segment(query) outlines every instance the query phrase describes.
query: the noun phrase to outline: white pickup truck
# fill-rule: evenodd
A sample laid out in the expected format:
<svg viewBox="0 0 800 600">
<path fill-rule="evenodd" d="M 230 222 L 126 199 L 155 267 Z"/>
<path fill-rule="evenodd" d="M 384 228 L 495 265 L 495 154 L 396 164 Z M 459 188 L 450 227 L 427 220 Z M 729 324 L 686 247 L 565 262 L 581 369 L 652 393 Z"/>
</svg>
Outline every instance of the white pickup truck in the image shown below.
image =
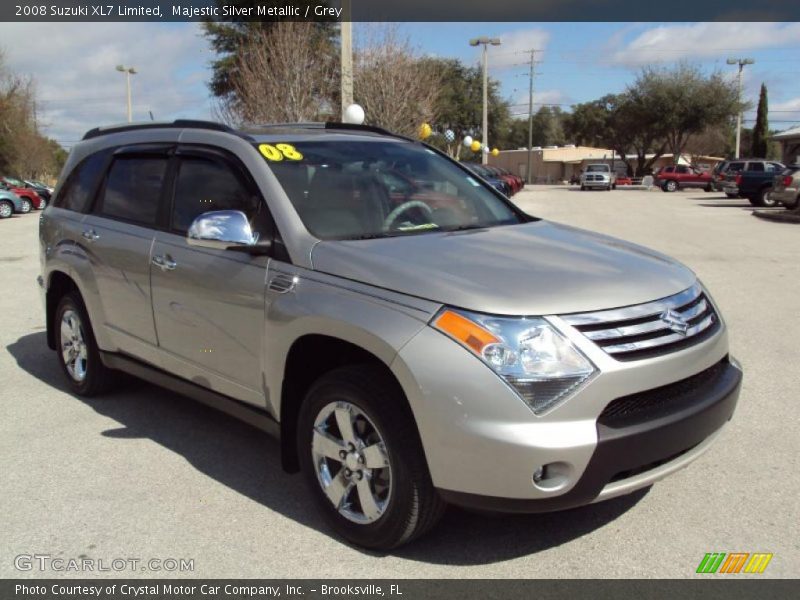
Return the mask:
<svg viewBox="0 0 800 600">
<path fill-rule="evenodd" d="M 580 188 L 582 192 L 587 189 L 596 188 L 604 189 L 609 191 L 616 188 L 616 173 L 612 171 L 608 164 L 589 164 L 581 174 L 580 179 Z"/>
</svg>

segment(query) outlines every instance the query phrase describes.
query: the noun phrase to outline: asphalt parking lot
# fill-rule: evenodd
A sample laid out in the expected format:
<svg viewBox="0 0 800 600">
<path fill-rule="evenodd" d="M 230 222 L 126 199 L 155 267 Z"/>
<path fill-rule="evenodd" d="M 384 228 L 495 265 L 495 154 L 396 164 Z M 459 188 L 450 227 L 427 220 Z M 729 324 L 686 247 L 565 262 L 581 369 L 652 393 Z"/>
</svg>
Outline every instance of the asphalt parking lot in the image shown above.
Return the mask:
<svg viewBox="0 0 800 600">
<path fill-rule="evenodd" d="M 714 447 L 691 466 L 642 493 L 589 507 L 553 514 L 493 518 L 452 509 L 430 536 L 386 556 L 349 547 L 331 535 L 315 512 L 300 477 L 282 474 L 277 444 L 258 432 L 189 400 L 140 382 L 127 382 L 122 390 L 100 399 L 84 400 L 67 393 L 53 353 L 46 347 L 42 307 L 34 280 L 38 273 L 37 216 L 29 215 L 0 221 L 0 263 L 3 284 L 0 299 L 0 473 L 0 577 L 82 576 L 91 574 L 15 570 L 14 557 L 23 554 L 45 554 L 62 558 L 194 559 L 194 571 L 185 573 L 105 572 L 94 576 L 396 578 L 691 577 L 706 552 L 771 552 L 775 555 L 762 577 L 795 577 L 800 571 L 800 529 L 797 516 L 800 493 L 800 441 L 798 343 L 800 336 L 800 227 L 755 219 L 746 200 L 730 200 L 720 193 L 640 191 L 580 192 L 576 189 L 537 186 L 514 198 L 529 213 L 641 243 L 671 255 L 689 265 L 711 290 L 729 324 L 733 354 L 745 365 L 745 380 L 737 413 Z"/>
</svg>

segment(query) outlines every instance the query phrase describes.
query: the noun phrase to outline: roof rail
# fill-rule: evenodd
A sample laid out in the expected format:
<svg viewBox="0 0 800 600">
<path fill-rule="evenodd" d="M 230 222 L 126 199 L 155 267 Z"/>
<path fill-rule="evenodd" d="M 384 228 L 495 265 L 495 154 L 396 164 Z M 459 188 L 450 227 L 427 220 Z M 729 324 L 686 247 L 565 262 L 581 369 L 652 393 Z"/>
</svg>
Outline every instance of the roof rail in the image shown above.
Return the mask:
<svg viewBox="0 0 800 600">
<path fill-rule="evenodd" d="M 354 124 L 338 122 L 325 122 L 325 129 L 338 130 L 348 130 L 370 132 L 415 142 L 418 140 L 403 135 L 394 133 L 381 127 L 359 124 Z"/>
<path fill-rule="evenodd" d="M 175 128 L 186 129 L 203 129 L 224 132 L 243 137 L 241 133 L 234 129 L 221 123 L 201 120 L 183 119 L 177 119 L 170 122 L 153 122 L 131 123 L 94 128 L 86 132 L 82 139 L 86 140 L 114 133 L 147 129 Z"/>
<path fill-rule="evenodd" d="M 340 130 L 373 133 L 385 136 L 393 137 L 410 141 L 417 141 L 412 138 L 401 135 L 379 127 L 367 125 L 345 123 L 329 121 L 330 122 L 307 122 L 285 123 L 275 123 L 254 125 L 246 129 L 248 131 L 257 132 L 261 130 L 270 129 L 292 128 L 314 130 Z"/>
</svg>

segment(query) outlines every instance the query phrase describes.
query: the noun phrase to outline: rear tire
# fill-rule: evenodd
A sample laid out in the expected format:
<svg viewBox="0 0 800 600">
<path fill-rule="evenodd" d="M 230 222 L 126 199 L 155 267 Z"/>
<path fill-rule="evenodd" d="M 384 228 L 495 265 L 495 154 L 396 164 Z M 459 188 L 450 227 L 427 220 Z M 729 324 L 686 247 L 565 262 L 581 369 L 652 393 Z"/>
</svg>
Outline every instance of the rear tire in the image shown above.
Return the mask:
<svg viewBox="0 0 800 600">
<path fill-rule="evenodd" d="M 32 209 L 32 205 L 31 201 L 27 198 L 22 197 L 20 204 L 20 213 L 25 214 L 30 213 Z"/>
<path fill-rule="evenodd" d="M 704 187 L 704 191 L 708 193 L 711 192 L 713 192 L 713 186 L 710 184 L 709 184 Z"/>
<path fill-rule="evenodd" d="M 766 187 L 759 191 L 757 198 L 758 204 L 759 206 L 768 207 L 775 207 L 779 203 L 771 198 L 772 187 Z"/>
<path fill-rule="evenodd" d="M 39 205 L 38 210 L 43 210 L 45 209 L 47 205 L 47 201 L 45 198 L 41 198 L 40 200 L 40 204 Z"/>
<path fill-rule="evenodd" d="M 357 545 L 373 549 L 388 550 L 406 543 L 432 529 L 443 513 L 445 505 L 433 487 L 415 421 L 398 384 L 373 365 L 358 365 L 334 370 L 322 376 L 310 389 L 300 409 L 297 437 L 299 459 L 304 476 L 319 509 L 329 524 L 340 536 Z"/>
<path fill-rule="evenodd" d="M 673 180 L 669 180 L 664 183 L 664 185 L 662 189 L 666 192 L 673 192 L 678 191 L 679 187 L 677 182 Z"/>
<path fill-rule="evenodd" d="M 13 203 L 9 201 L 5 200 L 0 200 L 0 219 L 4 219 L 9 218 L 13 215 L 14 209 Z"/>
<path fill-rule="evenodd" d="M 84 397 L 96 396 L 111 388 L 113 371 L 103 365 L 89 318 L 79 293 L 72 291 L 62 297 L 55 312 L 53 325 L 56 339 L 56 351 L 60 365 L 72 390 L 77 394 Z"/>
<path fill-rule="evenodd" d="M 738 194 L 726 193 L 726 197 L 730 199 L 735 199 L 739 198 L 739 196 Z"/>
</svg>

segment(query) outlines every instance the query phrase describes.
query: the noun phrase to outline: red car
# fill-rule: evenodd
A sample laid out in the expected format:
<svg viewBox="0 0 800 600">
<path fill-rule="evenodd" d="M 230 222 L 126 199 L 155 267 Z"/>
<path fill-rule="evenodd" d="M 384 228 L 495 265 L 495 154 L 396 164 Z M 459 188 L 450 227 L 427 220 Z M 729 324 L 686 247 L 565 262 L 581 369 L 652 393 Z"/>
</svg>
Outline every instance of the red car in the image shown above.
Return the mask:
<svg viewBox="0 0 800 600">
<path fill-rule="evenodd" d="M 496 176 L 498 178 L 506 182 L 509 186 L 511 190 L 511 195 L 515 194 L 521 190 L 523 186 L 523 183 L 521 178 L 511 173 L 505 169 L 499 167 L 486 165 Z"/>
<path fill-rule="evenodd" d="M 46 208 L 46 203 L 33 189 L 25 187 L 20 187 L 12 182 L 16 180 L 11 180 L 5 177 L 0 177 L 0 187 L 12 192 L 21 198 L 23 202 L 29 202 L 33 208 L 40 210 Z"/>
<path fill-rule="evenodd" d="M 704 171 L 685 165 L 675 165 L 664 167 L 655 174 L 655 185 L 660 186 L 664 192 L 673 192 L 683 188 L 695 187 L 696 188 L 702 188 L 706 191 L 713 191 L 712 173 L 708 171 Z"/>
<path fill-rule="evenodd" d="M 626 175 L 618 175 L 616 179 L 616 184 L 617 186 L 624 185 L 632 185 L 633 183 L 632 179 Z"/>
</svg>

